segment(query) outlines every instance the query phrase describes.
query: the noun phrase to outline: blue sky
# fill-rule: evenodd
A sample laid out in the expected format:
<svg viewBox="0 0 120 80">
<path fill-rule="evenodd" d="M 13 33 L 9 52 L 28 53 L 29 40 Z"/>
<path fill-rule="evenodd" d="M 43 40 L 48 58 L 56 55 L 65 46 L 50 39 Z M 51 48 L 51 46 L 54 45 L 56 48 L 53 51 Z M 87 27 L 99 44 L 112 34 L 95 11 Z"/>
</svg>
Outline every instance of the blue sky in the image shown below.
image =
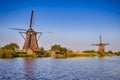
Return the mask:
<svg viewBox="0 0 120 80">
<path fill-rule="evenodd" d="M 103 39 L 102 39 L 104 43 L 108 43 L 111 45 L 106 46 L 106 51 L 109 50 L 116 51 L 120 51 L 120 1 L 118 0 L 0 0 L 0 46 L 3 46 L 11 42 L 15 42 L 22 48 L 23 42 L 24 44 L 24 40 L 22 37 L 19 33 L 19 31 L 11 30 L 7 28 L 21 28 L 25 29 L 29 27 L 30 18 L 31 12 L 31 10 L 34 10 L 35 12 L 33 24 L 33 28 L 37 31 L 50 32 L 54 32 L 51 34 L 44 33 L 41 37 L 38 43 L 40 47 L 44 47 L 46 49 L 50 49 L 50 45 L 51 46 L 55 44 L 60 44 L 60 45 L 71 49 L 75 51 L 91 50 L 92 49 L 97 50 L 98 46 L 91 46 L 91 44 L 98 43 L 99 43 L 99 35 L 101 34 Z"/>
</svg>

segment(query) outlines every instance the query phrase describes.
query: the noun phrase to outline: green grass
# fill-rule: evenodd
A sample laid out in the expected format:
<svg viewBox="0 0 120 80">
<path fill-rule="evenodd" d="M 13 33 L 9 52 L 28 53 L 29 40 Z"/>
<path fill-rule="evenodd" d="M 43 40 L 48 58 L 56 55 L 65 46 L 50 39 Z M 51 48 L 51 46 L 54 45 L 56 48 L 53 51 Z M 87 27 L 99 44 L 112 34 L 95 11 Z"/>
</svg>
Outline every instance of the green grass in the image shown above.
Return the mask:
<svg viewBox="0 0 120 80">
<path fill-rule="evenodd" d="M 37 55 L 35 54 L 28 54 L 24 52 L 16 52 L 13 50 L 0 50 L 0 58 L 9 58 L 22 57 L 37 57 Z"/>
<path fill-rule="evenodd" d="M 68 57 L 94 57 L 98 55 L 95 53 L 88 53 L 86 54 L 68 54 L 67 58 Z"/>
<path fill-rule="evenodd" d="M 66 58 L 79 57 L 99 57 L 112 56 L 120 56 L 120 52 L 115 53 L 111 53 L 105 52 L 106 53 L 96 52 L 95 53 L 89 52 L 91 53 L 87 53 L 77 54 L 70 54 L 68 53 L 67 55 L 63 55 L 61 54 L 57 55 L 56 59 L 57 58 Z"/>
<path fill-rule="evenodd" d="M 120 52 L 114 52 L 114 53 L 111 51 L 106 52 L 102 53 L 100 52 L 96 52 L 92 50 L 88 50 L 86 51 L 82 51 L 84 52 L 80 54 L 72 53 L 61 53 L 63 54 L 60 53 L 56 55 L 56 58 L 65 58 L 80 57 L 97 57 L 112 56 L 120 56 Z M 46 51 L 42 52 L 44 53 L 38 54 L 33 53 L 35 54 L 28 54 L 24 52 L 16 52 L 13 50 L 0 49 L 0 58 L 10 58 L 21 57 L 25 58 L 23 57 L 34 57 L 32 58 L 41 57 L 50 57 L 51 53 Z"/>
</svg>

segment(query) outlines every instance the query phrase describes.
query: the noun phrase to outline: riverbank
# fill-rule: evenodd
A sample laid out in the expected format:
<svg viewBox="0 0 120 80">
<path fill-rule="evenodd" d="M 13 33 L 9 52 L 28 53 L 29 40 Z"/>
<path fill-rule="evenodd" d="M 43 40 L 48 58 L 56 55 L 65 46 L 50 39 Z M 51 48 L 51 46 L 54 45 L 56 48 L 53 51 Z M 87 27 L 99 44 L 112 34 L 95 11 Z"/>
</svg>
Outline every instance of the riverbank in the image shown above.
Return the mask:
<svg viewBox="0 0 120 80">
<path fill-rule="evenodd" d="M 119 53 L 115 53 L 103 52 L 105 53 L 98 52 L 90 53 L 78 52 L 74 52 L 70 54 L 69 53 L 67 57 L 98 57 L 111 56 L 120 56 L 120 51 Z"/>
<path fill-rule="evenodd" d="M 0 58 L 10 58 L 23 57 L 32 57 L 36 58 L 38 56 L 35 54 L 28 54 L 24 52 L 17 52 L 13 50 L 8 50 L 4 49 L 6 50 L 0 50 Z"/>
<path fill-rule="evenodd" d="M 98 52 L 90 53 L 78 52 L 71 52 L 73 53 L 61 54 L 56 54 L 56 56 L 52 58 L 68 58 L 81 57 L 99 57 L 112 56 L 120 56 L 120 52 L 113 53 L 105 52 L 104 53 Z"/>
<path fill-rule="evenodd" d="M 9 58 L 24 57 L 22 58 L 27 57 L 31 57 L 35 58 L 40 57 L 44 57 L 59 58 L 67 58 L 82 57 L 97 57 L 112 56 L 120 56 L 120 51 L 118 52 L 113 52 L 110 50 L 107 52 L 100 52 L 93 50 L 87 50 L 80 52 L 76 52 L 69 49 L 61 46 L 61 45 L 56 44 L 50 47 L 52 48 L 49 50 L 45 50 L 42 46 L 40 49 L 38 53 L 37 54 L 35 53 L 31 53 L 23 52 L 23 50 L 19 50 L 19 46 L 15 43 L 12 43 L 8 44 L 0 48 L 0 58 Z"/>
<path fill-rule="evenodd" d="M 82 57 L 98 57 L 113 56 L 120 56 L 120 52 L 114 52 L 114 53 L 110 51 L 102 53 L 100 52 L 95 52 L 89 51 L 77 52 L 63 53 L 62 54 L 60 53 L 53 54 L 53 53 L 49 51 L 45 51 L 44 53 L 35 54 L 37 53 L 32 54 L 28 54 L 24 52 L 17 52 L 13 50 L 0 50 L 0 58 L 10 58 L 23 57 L 23 58 L 28 57 L 38 58 L 39 57 L 44 57 L 59 58 L 67 58 Z"/>
</svg>

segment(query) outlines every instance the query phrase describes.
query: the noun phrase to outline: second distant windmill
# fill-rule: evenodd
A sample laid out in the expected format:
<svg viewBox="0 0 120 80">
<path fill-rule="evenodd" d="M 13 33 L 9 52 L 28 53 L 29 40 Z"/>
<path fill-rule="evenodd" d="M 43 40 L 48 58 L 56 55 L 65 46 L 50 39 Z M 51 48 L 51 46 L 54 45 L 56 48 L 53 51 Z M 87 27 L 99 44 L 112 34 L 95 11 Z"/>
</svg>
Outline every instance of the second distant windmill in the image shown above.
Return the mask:
<svg viewBox="0 0 120 80">
<path fill-rule="evenodd" d="M 103 43 L 102 40 L 102 36 L 100 34 L 100 43 L 98 44 L 91 44 L 94 46 L 98 46 L 98 51 L 101 52 L 105 52 L 105 45 L 109 45 L 109 43 Z"/>
</svg>

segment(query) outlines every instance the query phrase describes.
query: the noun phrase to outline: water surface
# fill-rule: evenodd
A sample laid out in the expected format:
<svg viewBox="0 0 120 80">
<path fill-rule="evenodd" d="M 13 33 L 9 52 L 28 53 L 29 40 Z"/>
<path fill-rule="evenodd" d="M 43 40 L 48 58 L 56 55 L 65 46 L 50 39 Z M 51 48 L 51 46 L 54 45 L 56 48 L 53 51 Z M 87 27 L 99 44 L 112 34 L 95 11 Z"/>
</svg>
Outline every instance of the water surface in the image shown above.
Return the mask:
<svg viewBox="0 0 120 80">
<path fill-rule="evenodd" d="M 102 58 L 76 58 L 60 59 L 42 58 L 23 58 L 5 59 L 0 59 L 0 80 L 120 80 L 120 57 L 106 57 Z"/>
</svg>

